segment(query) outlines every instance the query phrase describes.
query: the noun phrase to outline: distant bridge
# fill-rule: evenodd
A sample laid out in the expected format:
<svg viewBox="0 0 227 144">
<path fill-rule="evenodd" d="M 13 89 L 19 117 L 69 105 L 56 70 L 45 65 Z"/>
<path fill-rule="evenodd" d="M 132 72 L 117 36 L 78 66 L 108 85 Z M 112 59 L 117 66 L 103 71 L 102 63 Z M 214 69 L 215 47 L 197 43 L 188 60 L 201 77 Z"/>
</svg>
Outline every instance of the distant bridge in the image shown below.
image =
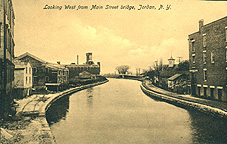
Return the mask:
<svg viewBox="0 0 227 144">
<path fill-rule="evenodd" d="M 130 79 L 132 79 L 139 80 L 143 78 L 141 76 L 131 75 L 123 74 L 119 74 L 119 78 Z"/>
</svg>

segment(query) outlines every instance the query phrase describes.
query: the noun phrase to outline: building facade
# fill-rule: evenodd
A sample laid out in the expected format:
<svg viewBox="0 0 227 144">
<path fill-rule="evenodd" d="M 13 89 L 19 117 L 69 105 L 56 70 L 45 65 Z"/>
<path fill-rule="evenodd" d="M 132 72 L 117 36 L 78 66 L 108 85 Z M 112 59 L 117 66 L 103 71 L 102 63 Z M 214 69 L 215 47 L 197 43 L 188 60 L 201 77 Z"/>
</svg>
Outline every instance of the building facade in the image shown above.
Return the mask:
<svg viewBox="0 0 227 144">
<path fill-rule="evenodd" d="M 46 61 L 43 60 L 27 52 L 21 55 L 16 58 L 15 59 L 15 60 L 19 60 L 23 62 L 29 62 L 31 64 L 33 73 L 33 87 L 40 88 L 45 86 L 46 67 L 45 69 L 45 67 Z"/>
<path fill-rule="evenodd" d="M 189 35 L 189 49 L 190 75 L 191 85 L 190 83 L 191 91 L 191 95 L 207 98 L 213 99 L 221 101 L 227 101 L 227 86 L 226 88 L 227 82 L 227 17 L 225 17 L 212 22 L 205 25 L 203 20 L 199 20 L 199 31 L 196 32 Z"/>
<path fill-rule="evenodd" d="M 92 53 L 86 53 L 86 62 L 83 64 L 78 64 L 72 63 L 68 65 L 65 66 L 69 69 L 69 81 L 72 82 L 78 79 L 79 78 L 79 74 L 83 72 L 87 72 L 94 76 L 100 75 L 100 61 L 99 63 L 98 61 L 96 65 L 92 60 Z"/>
<path fill-rule="evenodd" d="M 28 62 L 31 64 L 33 73 L 32 72 L 33 79 L 32 77 L 33 83 L 33 88 L 38 89 L 40 89 L 48 87 L 52 87 L 52 86 L 57 89 L 56 86 L 59 87 L 60 87 L 65 84 L 68 84 L 69 82 L 69 72 L 68 68 L 65 67 L 65 65 L 61 65 L 60 62 L 56 63 L 50 63 L 43 60 L 27 52 L 23 54 L 14 59 L 17 60 L 19 60 L 23 62 Z M 58 89 L 61 90 L 61 88 Z"/>
<path fill-rule="evenodd" d="M 16 98 L 22 98 L 31 94 L 33 83 L 32 68 L 29 62 L 26 62 L 14 61 L 15 66 L 14 77 L 14 89 L 15 93 L 14 94 Z"/>
<path fill-rule="evenodd" d="M 57 91 L 65 89 L 69 83 L 69 72 L 68 68 L 67 68 L 64 66 L 60 64 L 60 62 L 56 63 L 58 64 L 50 63 L 46 63 L 45 66 L 46 71 L 45 78 L 45 84 L 47 88 L 47 89 L 55 91 Z"/>
<path fill-rule="evenodd" d="M 13 7 L 12 2 L 12 0 L 0 0 L 0 100 L 6 101 L 5 100 L 9 99 L 9 96 L 12 97 L 12 93 L 14 76 L 14 67 L 15 67 L 12 61 L 14 57 L 14 45 L 15 47 L 14 40 L 14 19 L 15 19 Z"/>
<path fill-rule="evenodd" d="M 187 84 L 188 78 L 187 74 L 183 73 L 178 73 L 180 74 L 176 74 L 169 78 L 168 79 L 168 89 L 174 92 L 178 93 L 182 93 L 182 94 L 187 92 L 188 90 Z"/>
</svg>

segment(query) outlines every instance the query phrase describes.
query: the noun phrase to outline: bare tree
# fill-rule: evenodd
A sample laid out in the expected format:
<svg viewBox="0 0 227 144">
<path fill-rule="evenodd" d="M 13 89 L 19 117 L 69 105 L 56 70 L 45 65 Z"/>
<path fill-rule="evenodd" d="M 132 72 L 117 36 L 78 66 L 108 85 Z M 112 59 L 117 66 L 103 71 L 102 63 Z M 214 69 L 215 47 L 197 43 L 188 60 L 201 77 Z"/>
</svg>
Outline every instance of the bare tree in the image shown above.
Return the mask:
<svg viewBox="0 0 227 144">
<path fill-rule="evenodd" d="M 116 67 L 116 71 L 117 70 L 119 74 L 126 74 L 130 68 L 128 65 L 123 65 Z"/>
</svg>

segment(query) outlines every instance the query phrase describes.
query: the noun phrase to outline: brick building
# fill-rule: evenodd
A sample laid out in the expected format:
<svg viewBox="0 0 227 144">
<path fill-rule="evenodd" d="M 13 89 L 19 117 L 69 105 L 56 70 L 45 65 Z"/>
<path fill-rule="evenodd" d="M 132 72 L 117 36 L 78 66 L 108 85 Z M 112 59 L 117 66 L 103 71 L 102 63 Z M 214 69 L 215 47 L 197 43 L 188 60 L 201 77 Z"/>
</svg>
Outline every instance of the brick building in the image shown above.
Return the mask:
<svg viewBox="0 0 227 144">
<path fill-rule="evenodd" d="M 199 21 L 199 31 L 196 32 L 189 35 L 189 58 L 190 66 L 191 94 L 195 96 L 214 99 L 222 101 L 227 101 L 227 86 L 226 88 L 227 82 L 227 17 L 225 17 L 204 25 L 202 20 Z"/>
<path fill-rule="evenodd" d="M 41 87 L 45 86 L 45 79 L 46 71 L 45 67 L 46 61 L 43 60 L 27 52 L 21 55 L 16 58 L 15 59 L 15 60 L 19 60 L 23 62 L 29 62 L 31 65 L 33 69 L 32 72 L 33 70 L 33 87 Z"/>
<path fill-rule="evenodd" d="M 69 73 L 68 68 L 65 67 L 65 65 L 61 65 L 60 62 L 56 63 L 50 63 L 43 60 L 27 52 L 23 54 L 14 59 L 17 60 L 19 60 L 23 62 L 28 62 L 31 64 L 33 73 L 32 72 L 33 78 L 33 87 L 37 89 L 46 88 L 46 86 L 48 87 L 53 86 L 57 89 L 60 90 L 63 88 L 57 88 L 59 87 L 63 87 L 61 86 L 69 83 Z"/>
<path fill-rule="evenodd" d="M 77 59 L 77 64 L 73 63 L 72 63 L 68 65 L 65 66 L 69 69 L 69 81 L 72 82 L 79 78 L 79 74 L 85 72 L 87 72 L 94 76 L 96 76 L 100 74 L 100 61 L 99 63 L 98 61 L 96 65 L 92 60 L 92 53 L 86 53 L 86 62 L 83 64 L 79 64 L 78 61 L 78 56 Z"/>
<path fill-rule="evenodd" d="M 45 84 L 48 90 L 57 91 L 62 90 L 66 88 L 67 88 L 67 87 L 69 83 L 69 72 L 68 68 L 67 68 L 63 65 L 60 64 L 60 62 L 56 63 L 57 64 L 53 63 L 46 63 L 45 66 L 46 71 L 45 74 Z"/>
<path fill-rule="evenodd" d="M 0 0 L 0 101 L 4 103 L 4 105 L 7 100 L 11 101 L 12 97 L 12 93 L 14 76 L 14 67 L 15 67 L 12 61 L 14 57 L 14 45 L 15 47 L 14 40 L 14 19 L 15 19 L 13 7 L 12 2 L 12 0 Z"/>
</svg>

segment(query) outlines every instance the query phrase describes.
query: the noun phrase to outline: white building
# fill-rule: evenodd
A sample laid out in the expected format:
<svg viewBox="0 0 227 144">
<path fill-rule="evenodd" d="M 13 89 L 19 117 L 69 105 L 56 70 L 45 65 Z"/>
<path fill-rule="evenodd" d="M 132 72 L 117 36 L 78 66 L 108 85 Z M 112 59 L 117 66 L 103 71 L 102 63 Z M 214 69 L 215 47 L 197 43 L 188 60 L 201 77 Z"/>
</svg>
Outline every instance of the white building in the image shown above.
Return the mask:
<svg viewBox="0 0 227 144">
<path fill-rule="evenodd" d="M 14 88 L 17 89 L 17 93 L 19 96 L 19 97 L 23 96 L 21 97 L 27 96 L 31 94 L 31 89 L 33 85 L 32 68 L 30 63 L 28 62 L 23 62 L 16 60 L 18 61 L 14 61 L 15 66 L 14 77 Z"/>
</svg>

